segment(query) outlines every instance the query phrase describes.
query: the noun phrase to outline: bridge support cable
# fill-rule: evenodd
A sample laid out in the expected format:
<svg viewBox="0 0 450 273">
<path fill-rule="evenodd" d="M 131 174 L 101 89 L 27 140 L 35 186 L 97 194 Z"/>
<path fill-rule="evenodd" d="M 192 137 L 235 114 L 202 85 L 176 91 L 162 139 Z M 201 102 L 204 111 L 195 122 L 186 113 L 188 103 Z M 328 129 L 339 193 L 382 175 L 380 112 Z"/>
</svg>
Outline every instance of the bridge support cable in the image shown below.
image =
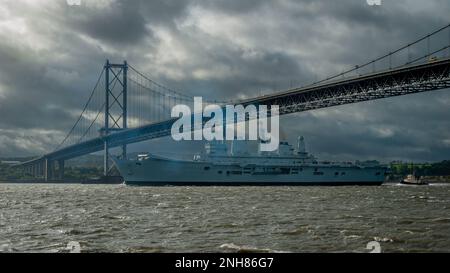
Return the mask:
<svg viewBox="0 0 450 273">
<path fill-rule="evenodd" d="M 393 70 L 419 63 L 421 61 L 427 62 L 430 61 L 434 61 L 438 59 L 438 53 L 442 53 L 441 58 L 450 57 L 450 23 L 414 41 L 386 54 L 365 63 L 355 66 L 340 73 L 329 76 L 323 79 L 302 87 L 305 88 L 326 83 L 341 78 L 353 78 L 356 76 L 362 76 L 370 73 L 357 73 L 365 68 L 372 67 L 372 73 L 375 73 L 387 70 Z M 441 44 L 433 47 L 439 49 L 433 50 L 431 40 L 434 36 L 436 44 Z M 399 57 L 406 49 L 406 59 Z M 402 59 L 406 60 L 397 65 L 393 65 L 395 61 L 401 61 Z M 425 41 L 425 51 L 424 53 L 421 47 Z M 415 54 L 423 54 L 418 57 L 413 57 L 414 52 Z M 386 66 L 378 65 L 384 62 L 388 64 Z M 447 37 L 445 37 L 445 30 L 447 30 Z M 444 56 L 447 51 L 448 56 Z M 300 89 L 298 88 L 294 88 L 291 90 Z M 356 73 L 356 75 L 352 75 L 352 73 Z M 378 70 L 375 69 L 376 66 Z"/>
<path fill-rule="evenodd" d="M 83 118 L 86 112 L 96 93 L 97 88 L 99 85 L 103 76 L 105 69 L 103 68 L 95 85 L 86 103 L 85 104 L 81 113 L 72 127 L 69 131 L 66 136 L 63 140 L 55 149 L 55 151 L 59 149 L 64 146 L 69 139 L 71 137 L 72 137 L 74 132 L 80 123 L 80 122 Z"/>
</svg>

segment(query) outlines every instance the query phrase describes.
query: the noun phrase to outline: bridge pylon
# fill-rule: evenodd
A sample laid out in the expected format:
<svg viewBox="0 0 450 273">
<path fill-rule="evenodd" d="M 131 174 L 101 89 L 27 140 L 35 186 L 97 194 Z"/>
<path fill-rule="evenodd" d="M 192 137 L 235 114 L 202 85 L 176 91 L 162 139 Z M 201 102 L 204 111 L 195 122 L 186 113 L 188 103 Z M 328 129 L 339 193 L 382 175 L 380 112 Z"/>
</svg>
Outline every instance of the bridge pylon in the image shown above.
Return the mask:
<svg viewBox="0 0 450 273">
<path fill-rule="evenodd" d="M 126 61 L 121 64 L 114 64 L 107 60 L 104 68 L 105 70 L 105 100 L 104 127 L 102 130 L 101 134 L 104 138 L 104 176 L 108 176 L 110 170 L 109 161 L 109 150 L 110 146 L 106 137 L 112 132 L 127 129 L 127 84 L 128 65 Z M 126 143 L 122 147 L 122 157 L 126 159 L 127 150 Z"/>
</svg>

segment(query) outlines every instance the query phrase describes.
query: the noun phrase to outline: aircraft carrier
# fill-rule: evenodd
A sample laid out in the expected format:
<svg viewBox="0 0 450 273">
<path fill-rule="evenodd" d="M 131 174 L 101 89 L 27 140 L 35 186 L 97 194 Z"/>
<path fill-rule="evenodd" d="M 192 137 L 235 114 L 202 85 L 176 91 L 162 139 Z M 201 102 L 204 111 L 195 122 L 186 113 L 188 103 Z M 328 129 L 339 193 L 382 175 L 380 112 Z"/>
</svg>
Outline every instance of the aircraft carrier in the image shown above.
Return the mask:
<svg viewBox="0 0 450 273">
<path fill-rule="evenodd" d="M 123 177 L 126 184 L 135 185 L 267 185 L 380 185 L 384 182 L 387 169 L 376 161 L 354 162 L 337 162 L 319 161 L 306 151 L 304 138 L 299 136 L 296 150 L 287 142 L 281 142 L 277 151 L 273 152 L 263 152 L 259 149 L 255 154 L 249 151 L 247 141 L 232 141 L 230 152 L 225 142 L 217 141 L 205 143 L 205 149 L 203 153 L 193 155 L 191 159 L 182 159 L 147 153 L 138 155 L 136 159 L 130 160 L 114 159 L 116 166 Z"/>
</svg>

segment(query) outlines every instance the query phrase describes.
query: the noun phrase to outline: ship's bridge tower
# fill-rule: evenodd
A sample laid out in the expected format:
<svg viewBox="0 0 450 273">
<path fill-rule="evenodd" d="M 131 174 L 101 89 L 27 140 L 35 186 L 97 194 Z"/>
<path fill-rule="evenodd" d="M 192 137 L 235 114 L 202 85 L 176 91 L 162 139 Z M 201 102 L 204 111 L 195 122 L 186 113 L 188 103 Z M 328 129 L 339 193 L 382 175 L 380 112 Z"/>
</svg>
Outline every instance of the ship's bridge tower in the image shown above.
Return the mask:
<svg viewBox="0 0 450 273">
<path fill-rule="evenodd" d="M 293 150 L 294 150 L 290 144 L 286 141 L 282 141 L 279 143 L 278 154 L 280 156 L 292 156 L 293 154 Z"/>
</svg>

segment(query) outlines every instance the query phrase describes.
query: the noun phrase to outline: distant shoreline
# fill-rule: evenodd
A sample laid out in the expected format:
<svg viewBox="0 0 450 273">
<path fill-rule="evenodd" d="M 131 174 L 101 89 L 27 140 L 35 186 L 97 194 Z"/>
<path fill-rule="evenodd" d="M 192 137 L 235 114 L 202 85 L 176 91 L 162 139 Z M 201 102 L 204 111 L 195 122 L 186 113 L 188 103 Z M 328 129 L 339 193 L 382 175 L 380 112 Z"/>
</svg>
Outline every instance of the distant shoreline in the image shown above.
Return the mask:
<svg viewBox="0 0 450 273">
<path fill-rule="evenodd" d="M 29 179 L 7 180 L 0 180 L 0 184 L 122 184 L 123 182 L 123 178 L 121 177 L 113 176 L 115 177 L 110 177 L 106 179 L 102 178 L 88 179 L 70 179 L 58 180 L 46 181 L 42 179 Z"/>
<path fill-rule="evenodd" d="M 450 183 L 450 176 L 421 176 L 421 179 L 428 182 L 429 183 Z M 388 179 L 387 179 L 385 183 L 392 183 L 399 182 L 405 177 L 397 175 L 395 177 Z"/>
<path fill-rule="evenodd" d="M 108 180 L 99 179 L 77 180 L 78 179 L 60 181 L 56 180 L 52 181 L 36 180 L 0 180 L 0 184 L 82 184 L 86 185 L 93 184 L 102 184 L 106 185 L 111 184 L 123 184 L 123 179 L 120 177 L 113 177 Z M 428 183 L 433 184 L 450 184 L 450 176 L 425 176 L 422 178 L 428 182 Z M 387 179 L 383 184 L 393 184 L 400 183 L 401 177 L 399 176 L 391 179 Z"/>
</svg>

